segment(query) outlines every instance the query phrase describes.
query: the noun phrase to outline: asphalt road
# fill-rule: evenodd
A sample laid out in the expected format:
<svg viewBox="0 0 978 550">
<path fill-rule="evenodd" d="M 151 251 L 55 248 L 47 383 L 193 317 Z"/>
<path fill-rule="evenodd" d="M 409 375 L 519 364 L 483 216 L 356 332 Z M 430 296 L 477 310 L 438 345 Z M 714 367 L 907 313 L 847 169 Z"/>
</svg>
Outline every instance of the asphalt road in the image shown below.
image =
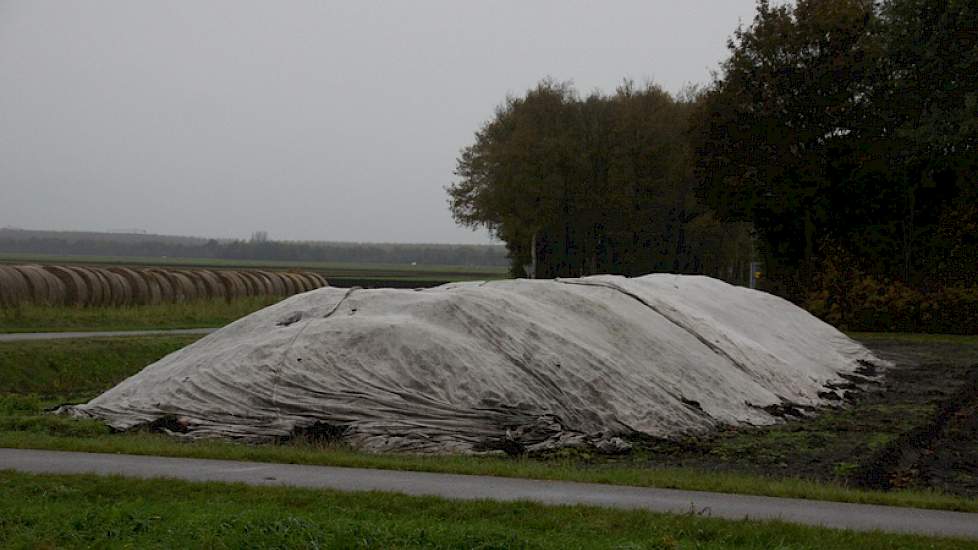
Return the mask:
<svg viewBox="0 0 978 550">
<path fill-rule="evenodd" d="M 109 337 L 130 336 L 175 335 L 192 335 L 196 334 L 203 335 L 213 332 L 218 328 L 199 328 L 197 329 L 174 329 L 152 330 L 117 331 L 66 332 L 19 333 L 0 334 L 0 342 L 67 339 Z"/>
<path fill-rule="evenodd" d="M 142 456 L 13 449 L 0 449 L 0 468 L 33 473 L 122 475 L 143 478 L 165 477 L 193 481 L 239 482 L 254 485 L 282 485 L 348 491 L 384 491 L 467 500 L 530 501 L 553 505 L 574 504 L 630 509 L 644 509 L 656 512 L 691 513 L 730 519 L 774 519 L 803 524 L 867 531 L 926 534 L 978 539 L 978 514 L 768 497 L 568 482 L 383 470 Z"/>
</svg>

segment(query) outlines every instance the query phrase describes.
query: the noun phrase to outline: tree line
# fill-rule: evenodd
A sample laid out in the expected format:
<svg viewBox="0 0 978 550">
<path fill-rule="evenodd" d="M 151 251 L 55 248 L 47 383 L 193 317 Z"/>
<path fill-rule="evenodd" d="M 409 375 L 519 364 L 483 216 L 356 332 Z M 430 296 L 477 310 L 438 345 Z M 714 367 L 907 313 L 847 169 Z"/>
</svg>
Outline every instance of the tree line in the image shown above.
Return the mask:
<svg viewBox="0 0 978 550">
<path fill-rule="evenodd" d="M 751 254 L 748 226 L 740 222 L 722 223 L 695 198 L 689 124 L 696 105 L 695 92 L 677 99 L 653 84 L 639 86 L 627 81 L 610 96 L 596 92 L 582 98 L 569 84 L 546 80 L 521 97 L 510 97 L 475 135 L 475 142 L 463 150 L 457 164 L 457 181 L 448 188 L 452 213 L 458 223 L 472 227 L 486 227 L 507 245 L 514 276 L 551 277 L 612 273 L 635 275 L 656 271 L 707 273 L 726 278 L 744 279 Z"/>
<path fill-rule="evenodd" d="M 766 288 L 802 303 L 821 291 L 824 299 L 841 303 L 854 280 L 870 280 L 881 289 L 895 284 L 923 294 L 947 288 L 975 288 L 978 258 L 978 3 L 971 0 L 804 0 L 777 6 L 760 0 L 753 23 L 735 30 L 729 42 L 729 54 L 708 86 L 673 96 L 654 85 L 637 87 L 628 81 L 611 95 L 594 93 L 581 98 L 570 85 L 546 80 L 522 96 L 507 98 L 459 156 L 455 182 L 447 188 L 453 217 L 462 225 L 486 227 L 506 243 L 514 272 L 545 277 L 605 273 L 636 274 L 659 271 L 721 275 L 742 272 L 744 258 L 756 257 L 764 265 Z"/>
<path fill-rule="evenodd" d="M 762 0 L 752 26 L 736 31 L 721 75 L 703 97 L 693 136 L 699 194 L 720 219 L 750 221 L 761 237 L 768 266 L 784 293 L 797 297 L 813 284 L 809 274 L 822 275 L 825 262 L 842 262 L 872 276 L 928 290 L 946 286 L 974 286 L 978 256 L 978 171 L 978 4 L 972 0 L 802 0 L 795 6 L 773 7 Z"/>
</svg>

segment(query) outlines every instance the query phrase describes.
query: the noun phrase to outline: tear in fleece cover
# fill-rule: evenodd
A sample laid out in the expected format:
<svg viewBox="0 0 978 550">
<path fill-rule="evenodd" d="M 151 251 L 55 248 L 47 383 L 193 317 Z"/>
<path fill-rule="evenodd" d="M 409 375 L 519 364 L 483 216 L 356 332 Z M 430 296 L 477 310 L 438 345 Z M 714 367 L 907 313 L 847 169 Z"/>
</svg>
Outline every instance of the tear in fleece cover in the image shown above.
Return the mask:
<svg viewBox="0 0 978 550">
<path fill-rule="evenodd" d="M 87 404 L 63 408 L 64 413 L 99 418 L 120 431 L 170 418 L 184 437 L 228 437 L 258 440 L 287 437 L 297 431 L 326 429 L 359 448 L 372 451 L 473 452 L 501 449 L 531 451 L 586 442 L 602 448 L 621 442 L 615 437 L 638 433 L 665 438 L 709 429 L 720 424 L 772 424 L 779 411 L 821 406 L 840 397 L 826 388 L 841 387 L 868 363 L 883 364 L 865 348 L 786 300 L 705 277 L 657 274 L 634 278 L 607 276 L 553 280 L 508 280 L 454 284 L 423 290 L 323 288 L 300 294 L 248 316 L 154 363 Z"/>
</svg>

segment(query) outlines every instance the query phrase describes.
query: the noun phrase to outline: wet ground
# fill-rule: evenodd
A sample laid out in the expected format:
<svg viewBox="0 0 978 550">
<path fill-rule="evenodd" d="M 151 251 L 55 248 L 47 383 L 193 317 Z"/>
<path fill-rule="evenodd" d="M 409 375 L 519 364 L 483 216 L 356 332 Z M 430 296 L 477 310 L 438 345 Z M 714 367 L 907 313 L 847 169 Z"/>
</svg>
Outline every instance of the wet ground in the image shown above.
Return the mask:
<svg viewBox="0 0 978 550">
<path fill-rule="evenodd" d="M 726 429 L 719 432 L 674 442 L 654 440 L 633 441 L 636 449 L 626 457 L 601 459 L 591 467 L 604 468 L 621 464 L 659 466 L 687 466 L 701 469 L 826 480 L 873 489 L 930 488 L 957 495 L 978 496 L 978 345 L 946 342 L 914 342 L 875 339 L 864 342 L 881 356 L 897 364 L 886 372 L 880 387 L 861 393 L 835 409 L 824 410 L 814 417 L 788 421 L 772 427 Z"/>
</svg>

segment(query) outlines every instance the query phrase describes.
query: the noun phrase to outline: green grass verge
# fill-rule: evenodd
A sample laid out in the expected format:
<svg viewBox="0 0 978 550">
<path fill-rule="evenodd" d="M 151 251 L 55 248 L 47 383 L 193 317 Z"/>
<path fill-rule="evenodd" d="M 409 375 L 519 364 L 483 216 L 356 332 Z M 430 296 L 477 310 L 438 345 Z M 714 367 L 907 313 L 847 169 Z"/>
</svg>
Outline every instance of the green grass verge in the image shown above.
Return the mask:
<svg viewBox="0 0 978 550">
<path fill-rule="evenodd" d="M 73 307 L 24 304 L 11 308 L 0 308 L 0 332 L 12 333 L 19 332 L 41 332 L 176 329 L 220 327 L 248 314 L 279 301 L 280 297 L 267 296 L 241 298 L 230 302 L 218 299 L 175 304 L 144 305 L 121 307 Z"/>
<path fill-rule="evenodd" d="M 129 337 L 10 342 L 0 342 L 0 399 L 22 399 L 30 395 L 42 400 L 59 399 L 88 399 L 109 388 L 167 354 L 182 348 L 201 337 L 193 335 L 177 336 Z"/>
<path fill-rule="evenodd" d="M 861 491 L 837 485 L 796 478 L 781 478 L 674 467 L 660 468 L 638 464 L 598 462 L 579 452 L 560 453 L 544 459 L 486 457 L 394 455 L 363 454 L 343 447 L 324 445 L 313 441 L 299 440 L 278 444 L 250 445 L 219 441 L 186 442 L 154 433 L 111 434 L 102 423 L 48 415 L 43 411 L 61 403 L 86 401 L 160 357 L 195 340 L 193 336 L 176 337 L 140 337 L 31 342 L 0 343 L 0 446 L 8 447 L 189 457 L 489 475 L 673 488 L 968 511 L 978 511 L 978 501 L 931 492 L 916 491 L 884 492 Z"/>
<path fill-rule="evenodd" d="M 781 522 L 731 521 L 691 515 L 672 515 L 577 506 L 547 506 L 523 502 L 459 501 L 376 492 L 356 493 L 277 487 L 253 487 L 231 484 L 73 476 L 32 475 L 0 471 L 0 545 L 5 547 L 266 548 L 586 548 L 959 548 L 966 541 L 915 536 L 855 532 L 800 526 Z"/>
</svg>

